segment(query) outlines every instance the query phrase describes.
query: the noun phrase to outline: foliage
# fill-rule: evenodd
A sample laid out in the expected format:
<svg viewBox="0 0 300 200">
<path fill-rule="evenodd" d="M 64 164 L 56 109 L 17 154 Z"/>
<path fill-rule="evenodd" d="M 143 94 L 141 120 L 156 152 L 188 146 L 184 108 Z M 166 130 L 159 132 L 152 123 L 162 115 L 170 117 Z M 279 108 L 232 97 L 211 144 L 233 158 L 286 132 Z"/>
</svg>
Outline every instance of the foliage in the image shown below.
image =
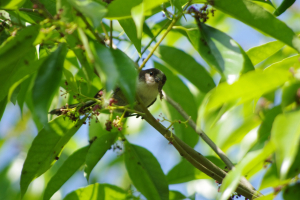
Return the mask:
<svg viewBox="0 0 300 200">
<path fill-rule="evenodd" d="M 247 198 L 272 199 L 281 191 L 285 199 L 298 199 L 300 150 L 299 106 L 300 102 L 300 39 L 294 31 L 300 31 L 299 27 L 290 27 L 290 22 L 298 14 L 291 7 L 295 1 L 283 0 L 279 6 L 272 1 L 248 0 L 158 0 L 154 1 L 142 0 L 127 1 L 123 0 L 5 0 L 0 2 L 0 112 L 1 126 L 9 118 L 10 102 L 19 107 L 23 116 L 15 122 L 14 128 L 0 135 L 0 148 L 5 149 L 4 143 L 19 138 L 20 152 L 26 152 L 26 158 L 20 156 L 23 167 L 18 173 L 20 187 L 11 186 L 9 175 L 18 159 L 13 155 L 11 162 L 0 166 L 0 199 L 48 199 L 56 197 L 67 199 L 193 199 L 196 195 L 172 190 L 173 185 L 201 179 L 214 179 L 217 183 L 214 188 L 221 190 L 214 198 L 227 199 L 242 195 Z M 158 68 L 166 74 L 167 81 L 164 87 L 165 97 L 151 106 L 151 112 L 156 114 L 160 107 L 164 113 L 155 118 L 141 105 L 143 112 L 137 112 L 144 118 L 124 118 L 126 111 L 133 112 L 132 105 L 136 104 L 136 80 L 139 72 L 144 66 Z M 268 36 L 269 41 L 245 51 L 243 45 L 234 40 L 228 28 L 231 17 Z M 110 101 L 108 92 L 99 92 L 101 100 L 93 98 L 101 88 L 111 92 L 117 85 L 122 90 L 130 105 L 121 107 L 116 106 Z M 97 102 L 85 110 L 67 106 L 74 103 L 92 101 Z M 166 159 L 161 159 L 162 151 L 155 155 L 146 146 L 155 149 L 171 148 Z M 248 181 L 258 176 L 263 176 L 257 192 Z M 75 174 L 86 177 L 87 183 L 78 186 L 72 179 Z M 63 116 L 55 117 L 48 115 L 49 109 L 61 107 Z M 153 133 L 137 145 L 134 139 L 138 131 L 142 134 Z M 38 179 L 42 181 L 42 194 L 30 189 Z M 149 129 L 142 131 L 140 124 L 150 124 L 162 137 Z M 85 134 L 85 142 L 76 142 L 76 132 Z M 165 142 L 163 148 L 151 140 L 158 137 Z M 290 20 L 282 21 L 277 17 L 289 13 Z M 167 171 L 162 163 L 173 158 Z M 265 195 L 265 188 L 273 188 L 272 193 Z M 117 181 L 112 181 L 113 173 L 119 174 Z M 71 184 L 72 191 L 64 189 Z M 114 110 L 125 111 L 118 115 Z M 34 132 L 39 132 L 33 140 Z M 198 153 L 198 143 L 202 152 Z M 236 161 L 235 166 L 230 159 Z"/>
</svg>

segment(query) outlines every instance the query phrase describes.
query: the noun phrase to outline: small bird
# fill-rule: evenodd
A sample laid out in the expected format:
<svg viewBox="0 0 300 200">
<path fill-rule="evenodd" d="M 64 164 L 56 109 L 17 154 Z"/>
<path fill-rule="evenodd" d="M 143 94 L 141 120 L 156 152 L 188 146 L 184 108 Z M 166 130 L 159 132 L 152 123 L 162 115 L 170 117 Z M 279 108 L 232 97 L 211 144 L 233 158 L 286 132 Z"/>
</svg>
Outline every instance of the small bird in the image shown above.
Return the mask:
<svg viewBox="0 0 300 200">
<path fill-rule="evenodd" d="M 164 73 L 158 69 L 154 68 L 150 69 L 140 71 L 137 82 L 136 92 L 138 96 L 139 96 L 146 107 L 148 107 L 152 105 L 156 100 L 158 94 L 160 95 L 160 99 L 162 99 L 162 88 L 164 85 L 166 81 L 166 77 Z M 112 97 L 114 104 L 114 105 L 121 106 L 125 106 L 129 104 L 125 96 L 119 87 L 118 87 L 113 91 L 112 96 Z M 80 104 L 71 104 L 73 105 L 64 106 L 60 108 L 50 111 L 49 114 L 61 115 L 62 114 L 64 109 L 77 107 Z M 97 101 L 89 100 L 84 103 L 85 104 L 79 108 L 83 110 L 85 109 L 83 108 L 87 108 L 91 106 L 96 103 L 96 102 Z M 102 89 L 93 97 L 100 99 L 102 95 Z M 138 107 L 134 108 L 138 111 L 140 111 Z M 127 116 L 132 116 L 128 114 L 127 114 Z"/>
</svg>

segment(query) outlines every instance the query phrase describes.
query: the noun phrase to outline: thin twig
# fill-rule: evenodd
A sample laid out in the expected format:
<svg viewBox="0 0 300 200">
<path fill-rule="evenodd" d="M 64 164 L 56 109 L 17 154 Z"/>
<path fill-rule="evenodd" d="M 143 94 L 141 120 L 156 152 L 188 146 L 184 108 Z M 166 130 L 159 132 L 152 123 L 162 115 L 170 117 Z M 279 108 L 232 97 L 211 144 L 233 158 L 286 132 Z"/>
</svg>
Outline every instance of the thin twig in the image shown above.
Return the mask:
<svg viewBox="0 0 300 200">
<path fill-rule="evenodd" d="M 141 53 L 141 57 L 139 57 L 136 61 L 137 64 L 138 62 L 142 56 L 143 54 L 144 53 L 145 53 L 147 49 L 148 49 L 151 44 L 157 37 L 165 28 L 166 27 L 172 22 L 170 21 L 166 21 L 168 22 L 164 24 L 162 28 L 161 26 L 161 28 L 157 34 L 152 38 L 150 42 L 146 45 Z"/>
<path fill-rule="evenodd" d="M 35 9 L 25 8 L 19 8 L 19 11 L 30 12 L 39 13 L 39 9 Z"/>
<path fill-rule="evenodd" d="M 114 21 L 110 20 L 110 40 L 109 45 L 112 50 L 113 44 L 113 22 Z"/>
</svg>

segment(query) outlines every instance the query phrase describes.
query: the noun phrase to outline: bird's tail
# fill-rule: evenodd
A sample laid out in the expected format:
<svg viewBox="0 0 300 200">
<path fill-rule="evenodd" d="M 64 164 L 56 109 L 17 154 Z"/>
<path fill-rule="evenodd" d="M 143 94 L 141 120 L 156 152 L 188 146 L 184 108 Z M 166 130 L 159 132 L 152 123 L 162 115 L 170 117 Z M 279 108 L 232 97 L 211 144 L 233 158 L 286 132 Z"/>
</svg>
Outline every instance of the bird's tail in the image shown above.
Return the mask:
<svg viewBox="0 0 300 200">
<path fill-rule="evenodd" d="M 96 103 L 96 101 L 90 100 L 86 101 L 85 103 L 71 104 L 73 105 L 64 106 L 60 108 L 54 109 L 49 112 L 49 114 L 53 115 L 57 115 L 58 116 L 62 114 L 64 109 L 71 108 L 80 107 L 80 109 L 84 110 L 84 109 L 89 107 Z M 81 104 L 82 106 L 79 105 Z"/>
</svg>

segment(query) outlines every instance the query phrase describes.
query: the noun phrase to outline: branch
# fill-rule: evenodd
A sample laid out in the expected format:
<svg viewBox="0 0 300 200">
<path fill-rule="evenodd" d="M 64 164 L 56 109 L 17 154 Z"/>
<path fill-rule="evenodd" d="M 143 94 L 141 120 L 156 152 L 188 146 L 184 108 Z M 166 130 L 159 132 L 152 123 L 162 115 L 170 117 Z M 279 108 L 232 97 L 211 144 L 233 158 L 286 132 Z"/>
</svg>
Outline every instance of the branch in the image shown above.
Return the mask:
<svg viewBox="0 0 300 200">
<path fill-rule="evenodd" d="M 135 110 L 142 110 L 145 114 L 143 117 L 146 121 L 165 137 L 169 141 L 173 144 L 173 145 L 183 157 L 187 159 L 192 165 L 207 175 L 216 180 L 220 182 L 225 178 L 226 174 L 224 171 L 215 165 L 201 154 L 189 146 L 181 140 L 175 135 L 174 135 L 160 123 L 157 121 L 145 106 L 137 95 L 138 106 Z M 249 188 L 245 183 L 241 181 L 235 191 L 249 199 L 255 198 L 261 196 L 253 189 Z"/>
<path fill-rule="evenodd" d="M 163 92 L 163 94 L 167 102 L 171 104 L 183 117 L 186 120 L 188 120 L 189 125 L 193 128 L 198 135 L 210 146 L 213 150 L 222 160 L 227 166 L 230 169 L 228 170 L 232 170 L 234 167 L 233 163 L 232 163 L 223 151 L 206 135 L 203 130 L 197 128 L 196 124 L 185 111 L 180 105 L 180 104 L 176 102 L 171 98 L 164 93 L 166 92 Z M 249 189 L 255 189 L 244 176 L 241 180 Z"/>
</svg>

